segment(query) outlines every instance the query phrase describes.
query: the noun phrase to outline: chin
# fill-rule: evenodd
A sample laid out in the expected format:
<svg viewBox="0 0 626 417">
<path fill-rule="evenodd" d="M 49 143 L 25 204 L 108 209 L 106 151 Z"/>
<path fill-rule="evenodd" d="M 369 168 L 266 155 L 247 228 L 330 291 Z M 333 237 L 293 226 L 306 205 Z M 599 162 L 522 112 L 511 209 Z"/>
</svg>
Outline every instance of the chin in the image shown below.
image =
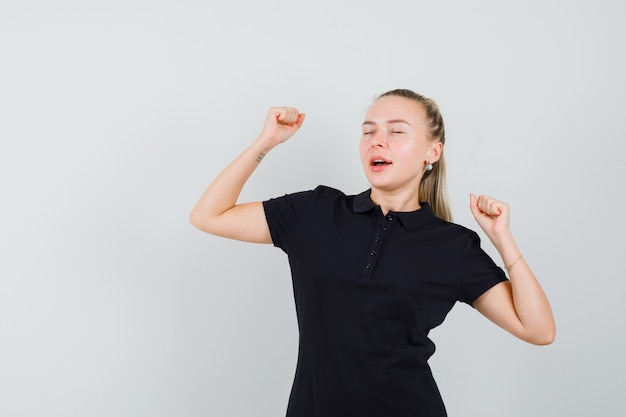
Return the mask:
<svg viewBox="0 0 626 417">
<path fill-rule="evenodd" d="M 394 185 L 384 181 L 374 181 L 368 180 L 369 183 L 372 189 L 376 189 L 382 191 L 390 191 L 394 189 Z"/>
</svg>

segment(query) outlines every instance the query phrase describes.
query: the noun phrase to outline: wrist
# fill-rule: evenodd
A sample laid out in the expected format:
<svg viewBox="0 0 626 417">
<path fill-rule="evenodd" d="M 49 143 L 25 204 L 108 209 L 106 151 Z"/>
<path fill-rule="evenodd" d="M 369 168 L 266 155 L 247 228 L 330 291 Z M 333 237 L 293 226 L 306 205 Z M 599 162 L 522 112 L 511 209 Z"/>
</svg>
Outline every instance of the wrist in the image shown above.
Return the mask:
<svg viewBox="0 0 626 417">
<path fill-rule="evenodd" d="M 250 145 L 249 149 L 254 155 L 254 157 L 258 159 L 258 162 L 278 144 L 269 138 L 262 136 L 258 136 L 256 140 Z"/>
<path fill-rule="evenodd" d="M 508 228 L 507 230 L 499 233 L 495 233 L 488 235 L 489 239 L 499 252 L 503 248 L 515 244 L 513 236 Z"/>
<path fill-rule="evenodd" d="M 516 243 L 511 233 L 507 233 L 500 235 L 492 241 L 494 246 L 498 252 L 506 268 L 507 267 L 512 268 L 512 265 L 516 263 L 521 257 L 521 252 Z"/>
<path fill-rule="evenodd" d="M 504 267 L 504 268 L 508 275 L 511 271 L 516 264 L 523 258 L 522 254 L 520 254 L 513 262 L 507 265 L 506 263 Z"/>
</svg>

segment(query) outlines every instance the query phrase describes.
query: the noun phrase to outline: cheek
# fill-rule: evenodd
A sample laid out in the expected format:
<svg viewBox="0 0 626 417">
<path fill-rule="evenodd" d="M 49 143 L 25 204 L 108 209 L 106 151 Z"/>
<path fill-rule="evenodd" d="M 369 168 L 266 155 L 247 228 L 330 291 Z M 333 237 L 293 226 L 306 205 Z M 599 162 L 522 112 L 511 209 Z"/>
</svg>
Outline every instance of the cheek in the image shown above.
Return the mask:
<svg viewBox="0 0 626 417">
<path fill-rule="evenodd" d="M 367 152 L 368 148 L 366 144 L 365 145 L 363 140 L 362 139 L 359 145 L 359 153 L 360 159 L 364 162 L 367 157 Z"/>
<path fill-rule="evenodd" d="M 420 148 L 410 145 L 408 146 L 402 147 L 402 149 L 397 149 L 397 154 L 404 164 L 411 166 L 421 164 L 422 160 L 424 159 L 422 150 Z"/>
</svg>

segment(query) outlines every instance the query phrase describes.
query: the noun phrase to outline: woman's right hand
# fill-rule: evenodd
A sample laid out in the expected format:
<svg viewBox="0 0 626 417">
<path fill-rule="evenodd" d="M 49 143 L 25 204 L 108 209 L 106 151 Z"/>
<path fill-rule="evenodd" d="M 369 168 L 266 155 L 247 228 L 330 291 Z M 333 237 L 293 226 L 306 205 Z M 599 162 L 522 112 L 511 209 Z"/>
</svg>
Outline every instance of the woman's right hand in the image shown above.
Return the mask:
<svg viewBox="0 0 626 417">
<path fill-rule="evenodd" d="M 263 129 L 258 138 L 263 141 L 268 141 L 271 146 L 274 146 L 284 142 L 294 135 L 304 122 L 305 114 L 299 112 L 296 108 L 290 107 L 271 107 L 268 111 Z"/>
<path fill-rule="evenodd" d="M 217 176 L 205 191 L 196 204 L 190 215 L 190 220 L 193 225 L 208 233 L 233 239 L 259 243 L 272 243 L 271 237 L 262 202 L 237 203 L 241 191 L 249 177 L 269 150 L 290 138 L 302 125 L 305 115 L 294 108 L 288 107 L 273 107 L 268 111 L 264 127 L 261 133 L 253 143 Z"/>
</svg>

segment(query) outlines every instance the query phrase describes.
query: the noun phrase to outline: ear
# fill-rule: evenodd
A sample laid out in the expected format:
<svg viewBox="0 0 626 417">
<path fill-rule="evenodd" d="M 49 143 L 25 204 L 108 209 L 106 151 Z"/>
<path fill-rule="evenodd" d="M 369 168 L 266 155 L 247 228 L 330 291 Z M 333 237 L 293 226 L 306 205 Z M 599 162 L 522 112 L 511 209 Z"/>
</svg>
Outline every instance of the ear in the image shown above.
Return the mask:
<svg viewBox="0 0 626 417">
<path fill-rule="evenodd" d="M 429 153 L 429 157 L 428 160 L 431 164 L 438 161 L 440 159 L 443 149 L 443 144 L 438 141 L 434 143 L 433 144 Z"/>
</svg>

